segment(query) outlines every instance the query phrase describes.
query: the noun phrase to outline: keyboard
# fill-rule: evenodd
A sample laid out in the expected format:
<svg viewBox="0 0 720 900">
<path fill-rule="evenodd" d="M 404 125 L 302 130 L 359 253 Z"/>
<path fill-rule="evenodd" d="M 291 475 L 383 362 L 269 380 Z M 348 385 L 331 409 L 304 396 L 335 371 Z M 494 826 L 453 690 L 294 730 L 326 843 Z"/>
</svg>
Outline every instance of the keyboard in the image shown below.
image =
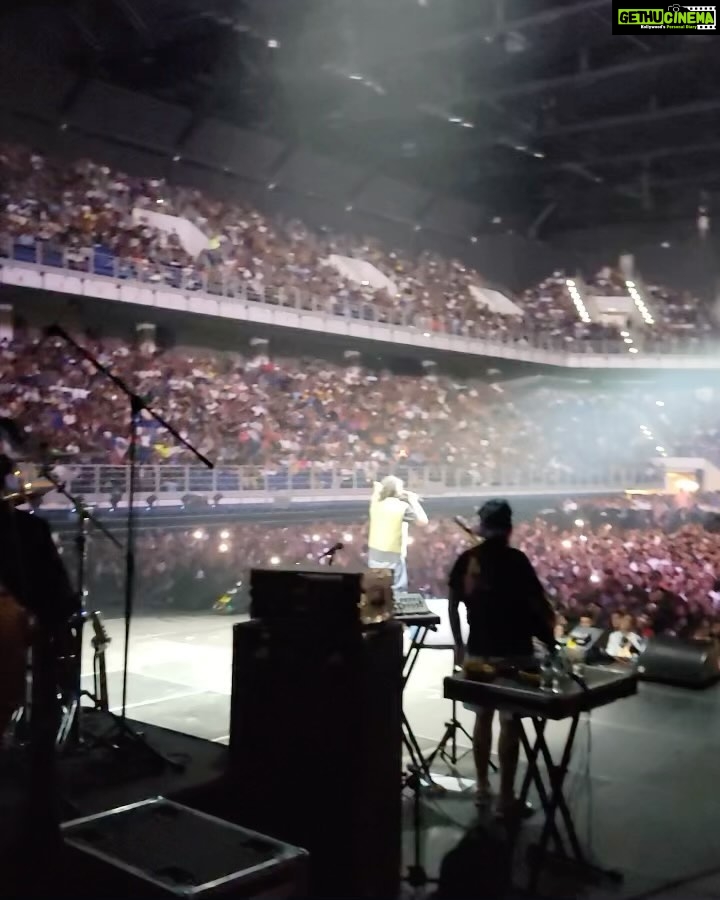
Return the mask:
<svg viewBox="0 0 720 900">
<path fill-rule="evenodd" d="M 539 686 L 539 677 L 536 684 L 527 679 L 512 678 L 501 675 L 489 681 L 478 681 L 467 675 L 458 675 L 444 678 L 444 697 L 474 706 L 487 707 L 515 713 L 520 716 L 535 717 L 557 720 L 568 718 L 637 693 L 637 675 L 630 670 L 624 670 L 613 667 L 587 667 L 583 673 L 584 688 L 574 681 L 570 681 L 556 693 L 542 691 Z"/>
<path fill-rule="evenodd" d="M 396 617 L 426 615 L 432 614 L 421 594 L 405 594 L 403 595 L 396 595 L 394 599 L 393 614 Z"/>
</svg>

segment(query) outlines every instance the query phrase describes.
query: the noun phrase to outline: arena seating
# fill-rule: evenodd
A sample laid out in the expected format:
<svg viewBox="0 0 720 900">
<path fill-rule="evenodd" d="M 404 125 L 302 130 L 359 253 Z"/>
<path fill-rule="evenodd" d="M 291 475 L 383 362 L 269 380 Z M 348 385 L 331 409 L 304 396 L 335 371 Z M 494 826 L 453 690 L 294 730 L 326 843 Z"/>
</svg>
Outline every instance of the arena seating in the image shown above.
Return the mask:
<svg viewBox="0 0 720 900">
<path fill-rule="evenodd" d="M 426 251 L 413 258 L 367 237 L 314 233 L 300 222 L 274 220 L 257 210 L 219 201 L 159 179 L 135 178 L 83 159 L 68 167 L 20 146 L 0 143 L 0 256 L 124 279 L 137 279 L 186 290 L 247 296 L 272 303 L 314 304 L 328 313 L 375 319 L 432 333 L 438 332 L 487 339 L 608 352 L 625 352 L 619 327 L 580 316 L 567 288 L 567 273 L 558 272 L 503 305 L 522 314 L 497 312 L 497 307 L 482 300 L 485 278 L 464 263 Z M 652 294 L 661 318 L 648 336 L 662 352 L 664 338 L 674 338 L 667 346 L 673 349 L 682 334 L 697 341 L 697 330 L 710 331 L 698 299 L 653 286 Z M 605 290 L 624 290 L 611 268 L 609 278 L 601 273 L 594 281 Z"/>
</svg>

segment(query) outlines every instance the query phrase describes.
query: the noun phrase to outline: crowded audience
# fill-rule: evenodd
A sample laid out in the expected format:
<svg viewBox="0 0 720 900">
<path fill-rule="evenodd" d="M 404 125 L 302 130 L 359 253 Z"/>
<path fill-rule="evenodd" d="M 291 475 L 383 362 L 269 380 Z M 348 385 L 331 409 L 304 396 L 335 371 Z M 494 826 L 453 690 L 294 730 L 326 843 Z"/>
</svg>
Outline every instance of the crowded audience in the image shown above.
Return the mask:
<svg viewBox="0 0 720 900">
<path fill-rule="evenodd" d="M 464 472 L 475 485 L 518 483 L 518 479 L 544 476 L 549 482 L 604 473 L 628 465 L 636 477 L 654 475 L 652 461 L 660 452 L 715 457 L 720 424 L 713 388 L 668 387 L 660 400 L 652 387 L 627 389 L 518 383 L 492 384 L 488 378 L 463 379 L 433 374 L 403 375 L 363 366 L 353 357 L 344 366 L 317 358 L 289 358 L 177 348 L 164 351 L 111 338 L 100 339 L 78 334 L 78 339 L 180 429 L 181 433 L 218 465 L 242 464 L 259 467 L 257 472 L 302 471 L 312 465 L 351 473 L 362 469 L 369 477 L 387 465 L 443 466 Z M 67 463 L 124 464 L 128 447 L 127 403 L 90 364 L 78 361 L 63 341 L 19 333 L 12 342 L 0 342 L 0 415 L 19 420 L 31 438 L 64 453 Z M 139 461 L 143 464 L 191 463 L 194 459 L 145 417 L 140 421 Z"/>
<path fill-rule="evenodd" d="M 415 255 L 384 247 L 375 238 L 314 232 L 299 221 L 274 218 L 232 201 L 215 199 L 160 179 L 136 178 L 84 159 L 68 165 L 14 144 L 0 143 L 0 255 L 122 278 L 138 278 L 155 284 L 256 299 L 412 327 L 427 333 L 440 332 L 478 338 L 533 344 L 560 343 L 569 350 L 600 345 L 624 349 L 617 329 L 597 322 L 583 322 L 567 291 L 565 272 L 558 272 L 512 299 L 520 315 L 497 312 L 477 290 L 488 286 L 481 274 L 457 259 L 447 259 L 427 250 Z M 707 325 L 697 299 L 653 288 L 661 314 L 674 326 Z M 601 290 L 624 290 L 614 270 L 606 268 L 591 282 Z M 350 274 L 334 261 L 340 256 L 371 265 L 373 276 Z"/>
<path fill-rule="evenodd" d="M 566 628 L 579 623 L 626 629 L 644 639 L 656 631 L 694 637 L 720 633 L 720 535 L 706 530 L 701 523 L 703 514 L 694 506 L 678 508 L 666 498 L 659 498 L 642 510 L 628 501 L 612 502 L 611 510 L 598 501 L 590 508 L 575 505 L 516 525 L 513 541 L 529 555 Z M 247 575 L 249 568 L 311 563 L 339 539 L 345 546 L 336 556 L 335 566 L 365 567 L 367 524 L 325 521 L 279 526 L 246 522 L 175 530 L 148 529 L 140 532 L 137 545 L 139 603 L 145 611 L 219 609 L 240 612 L 247 610 Z M 412 530 L 408 552 L 409 589 L 431 596 L 447 596 L 447 574 L 455 557 L 467 546 L 468 536 L 448 517 L 431 516 L 427 528 Z M 90 549 L 90 605 L 110 610 L 121 605 L 124 562 L 120 553 L 100 537 L 94 537 Z M 69 537 L 62 550 L 72 572 L 73 550 Z M 624 616 L 633 616 L 632 622 L 620 620 Z"/>
</svg>

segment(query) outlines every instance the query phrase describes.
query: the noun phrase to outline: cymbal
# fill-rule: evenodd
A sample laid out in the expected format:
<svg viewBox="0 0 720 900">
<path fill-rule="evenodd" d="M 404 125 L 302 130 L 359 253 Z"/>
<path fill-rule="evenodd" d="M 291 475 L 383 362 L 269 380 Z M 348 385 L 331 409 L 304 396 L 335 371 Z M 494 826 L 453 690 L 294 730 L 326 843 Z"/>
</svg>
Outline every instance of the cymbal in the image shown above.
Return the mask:
<svg viewBox="0 0 720 900">
<path fill-rule="evenodd" d="M 39 479 L 27 482 L 23 486 L 23 490 L 10 493 L 3 496 L 2 500 L 14 506 L 19 506 L 40 498 L 53 491 L 56 487 L 53 483 L 46 479 Z"/>
</svg>

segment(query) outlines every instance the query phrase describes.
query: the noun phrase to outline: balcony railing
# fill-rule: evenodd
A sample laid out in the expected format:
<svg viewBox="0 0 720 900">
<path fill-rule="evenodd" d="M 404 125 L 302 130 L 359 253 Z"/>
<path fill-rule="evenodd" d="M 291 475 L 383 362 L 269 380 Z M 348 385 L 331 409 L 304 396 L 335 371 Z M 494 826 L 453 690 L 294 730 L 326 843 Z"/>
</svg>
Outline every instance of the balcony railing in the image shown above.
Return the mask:
<svg viewBox="0 0 720 900">
<path fill-rule="evenodd" d="M 9 235 L 0 234 L 0 257 L 26 264 L 110 279 L 123 284 L 138 283 L 158 289 L 169 289 L 239 304 L 255 303 L 268 307 L 302 311 L 334 320 L 340 319 L 386 326 L 394 331 L 407 330 L 409 344 L 421 333 L 424 337 L 440 334 L 479 342 L 487 353 L 492 351 L 492 346 L 526 348 L 554 353 L 597 356 L 628 354 L 628 347 L 621 339 L 615 340 L 567 337 L 536 330 L 528 323 L 506 317 L 506 327 L 502 330 L 484 327 L 479 323 L 470 326 L 461 319 L 444 313 L 429 315 L 371 302 L 356 302 L 332 297 L 322 298 L 296 288 L 268 290 L 252 286 L 238 276 L 229 276 L 218 268 L 211 271 L 123 259 L 100 249 L 86 248 L 59 248 L 42 241 L 27 242 L 12 239 Z M 635 344 L 640 351 L 667 354 L 714 354 L 720 346 L 718 340 L 681 336 L 654 340 L 651 336 L 638 337 Z"/>
<path fill-rule="evenodd" d="M 297 471 L 249 466 L 219 466 L 212 470 L 197 466 L 155 465 L 138 467 L 137 492 L 143 503 L 153 495 L 159 505 L 180 502 L 189 495 L 201 496 L 212 502 L 229 502 L 257 497 L 290 496 L 334 499 L 367 495 L 377 474 L 371 466 L 346 467 L 317 463 Z M 392 470 L 413 490 L 426 497 L 483 494 L 489 492 L 544 492 L 622 490 L 637 488 L 662 487 L 663 474 L 646 465 L 599 468 L 575 474 L 532 467 L 502 467 L 492 472 L 439 465 L 419 466 L 400 466 Z M 119 504 L 126 503 L 129 487 L 129 472 L 127 466 L 91 465 L 68 466 L 64 473 L 70 493 L 106 503 L 114 496 Z"/>
</svg>

